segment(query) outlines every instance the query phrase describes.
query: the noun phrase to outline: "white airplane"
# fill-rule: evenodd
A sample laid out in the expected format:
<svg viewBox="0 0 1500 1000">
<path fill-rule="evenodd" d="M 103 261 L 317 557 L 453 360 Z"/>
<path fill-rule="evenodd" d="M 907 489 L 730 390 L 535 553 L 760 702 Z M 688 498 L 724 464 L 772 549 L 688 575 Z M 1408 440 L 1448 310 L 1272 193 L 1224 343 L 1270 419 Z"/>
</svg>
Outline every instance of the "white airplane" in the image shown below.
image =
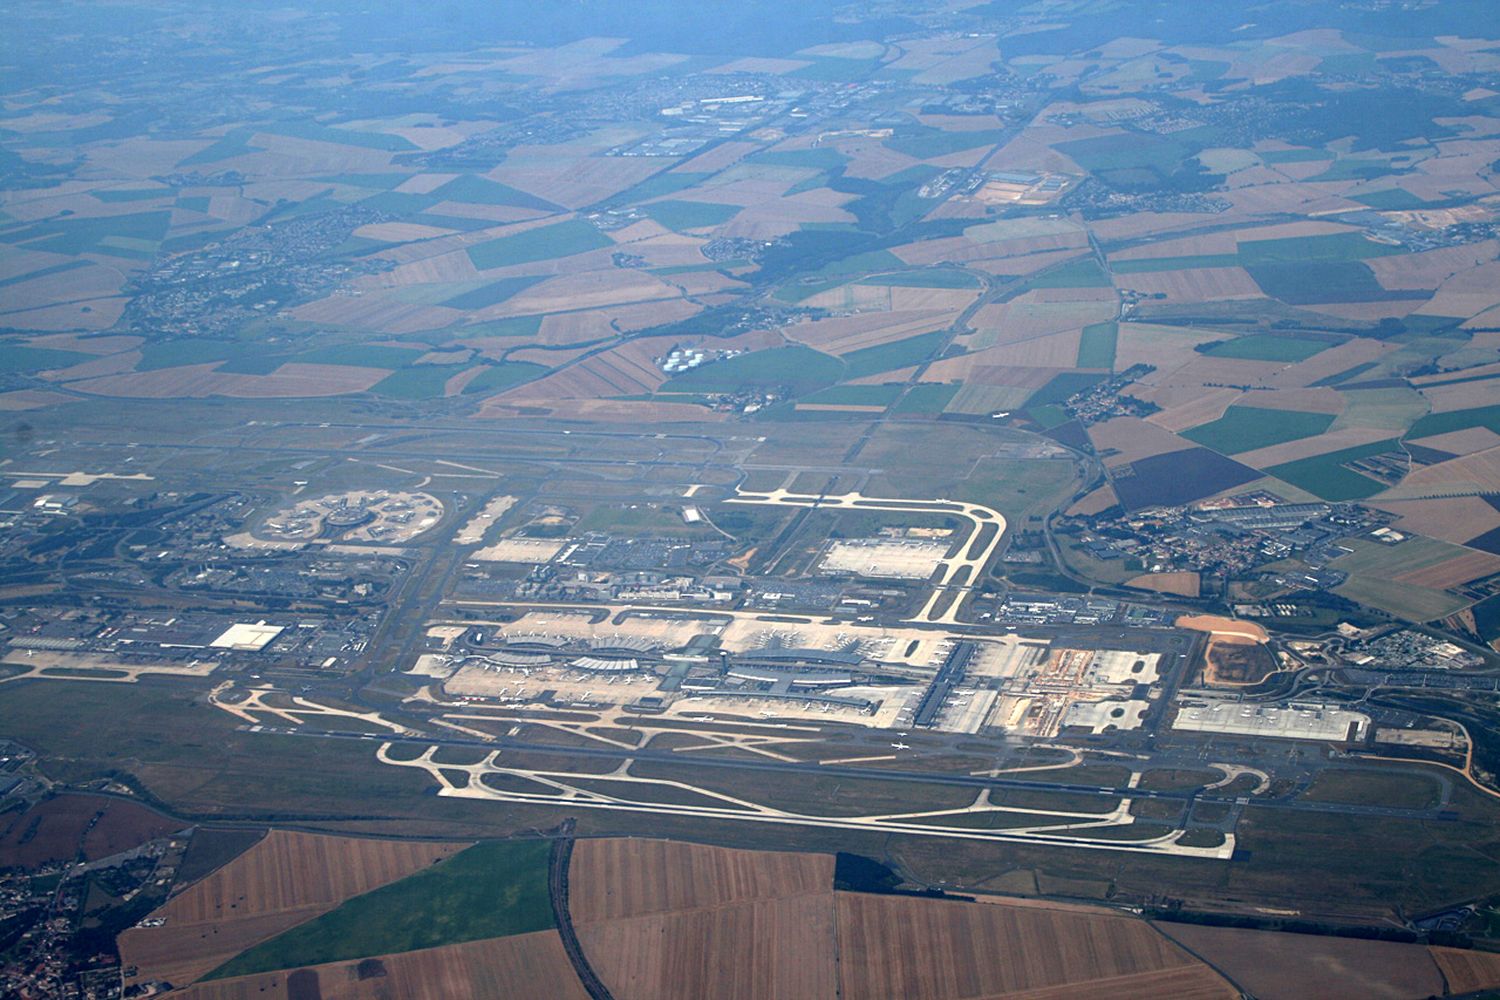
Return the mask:
<svg viewBox="0 0 1500 1000">
<path fill-rule="evenodd" d="M 911 749 L 909 745 L 900 741 L 889 744 L 892 748 L 903 751 Z"/>
</svg>

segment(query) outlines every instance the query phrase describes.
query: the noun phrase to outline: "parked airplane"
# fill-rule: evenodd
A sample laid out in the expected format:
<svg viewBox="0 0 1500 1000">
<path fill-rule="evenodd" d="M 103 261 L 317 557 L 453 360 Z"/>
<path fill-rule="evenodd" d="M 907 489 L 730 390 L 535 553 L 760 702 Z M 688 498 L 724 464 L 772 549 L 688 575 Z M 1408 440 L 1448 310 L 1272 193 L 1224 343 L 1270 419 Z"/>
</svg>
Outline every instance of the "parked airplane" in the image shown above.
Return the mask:
<svg viewBox="0 0 1500 1000">
<path fill-rule="evenodd" d="M 910 749 L 909 745 L 899 741 L 890 744 L 892 748 L 903 751 Z"/>
</svg>

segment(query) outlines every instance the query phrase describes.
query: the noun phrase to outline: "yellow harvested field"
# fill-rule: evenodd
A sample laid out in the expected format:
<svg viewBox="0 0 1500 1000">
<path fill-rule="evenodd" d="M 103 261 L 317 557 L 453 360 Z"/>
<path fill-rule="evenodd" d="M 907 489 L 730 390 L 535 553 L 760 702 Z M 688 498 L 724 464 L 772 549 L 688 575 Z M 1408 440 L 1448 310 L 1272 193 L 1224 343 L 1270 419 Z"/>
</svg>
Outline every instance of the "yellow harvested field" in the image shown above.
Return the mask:
<svg viewBox="0 0 1500 1000">
<path fill-rule="evenodd" d="M 386 222 L 366 225 L 354 231 L 355 236 L 367 239 L 392 242 L 407 242 L 417 240 L 423 240 L 452 235 L 455 231 L 416 223 Z"/>
<path fill-rule="evenodd" d="M 907 312 L 875 312 L 808 321 L 783 328 L 780 333 L 788 339 L 828 353 L 843 354 L 869 347 L 884 344 L 940 329 L 950 325 L 956 316 L 954 312 L 933 310 Z"/>
<path fill-rule="evenodd" d="M 303 322 L 317 324 L 361 328 L 395 335 L 443 328 L 463 321 L 467 315 L 463 310 L 415 302 L 407 302 L 389 293 L 374 292 L 355 297 L 334 295 L 299 306 L 292 310 L 292 315 Z"/>
<path fill-rule="evenodd" d="M 1039 336 L 1016 342 L 998 345 L 985 352 L 988 359 L 1001 366 L 1038 367 L 1065 369 L 1072 367 L 1077 358 L 1082 331 L 1073 330 L 1065 332 Z"/>
<path fill-rule="evenodd" d="M 522 147 L 511 150 L 510 158 L 486 176 L 558 205 L 574 208 L 598 202 L 638 183 L 663 168 L 662 161 L 654 157 L 611 157 L 591 156 L 587 150 L 564 147 Z"/>
<path fill-rule="evenodd" d="M 832 892 L 834 859 L 830 855 L 738 850 L 665 840 L 625 838 L 579 840 L 574 849 L 570 880 L 570 911 L 576 924 L 582 924 L 664 912 L 717 907 L 731 903 L 774 899 Z"/>
<path fill-rule="evenodd" d="M 1460 272 L 1440 286 L 1432 300 L 1418 311 L 1424 314 L 1442 316 L 1465 317 L 1474 316 L 1500 303 L 1500 263 L 1488 263 L 1481 266 Z"/>
<path fill-rule="evenodd" d="M 1067 516 L 1093 516 L 1117 504 L 1118 499 L 1110 485 L 1106 483 L 1087 494 L 1066 511 Z"/>
<path fill-rule="evenodd" d="M 1349 340 L 1320 352 L 1304 361 L 1294 364 L 1271 376 L 1266 380 L 1266 384 L 1280 388 L 1303 387 L 1326 378 L 1340 374 L 1360 365 L 1378 360 L 1395 349 L 1399 345 L 1365 338 L 1358 338 Z"/>
<path fill-rule="evenodd" d="M 1200 585 L 1200 577 L 1197 572 L 1183 571 L 1178 572 L 1142 574 L 1125 581 L 1125 586 L 1138 588 L 1166 594 L 1195 598 L 1199 595 Z"/>
<path fill-rule="evenodd" d="M 781 74 L 803 68 L 811 64 L 809 60 L 799 60 L 768 57 L 744 57 L 735 59 L 706 71 L 706 72 L 731 74 L 738 73 L 758 73 Z"/>
<path fill-rule="evenodd" d="M 1230 334 L 1199 328 L 1167 326 L 1132 322 L 1119 324 L 1116 351 L 1116 369 L 1120 370 L 1136 364 L 1150 364 L 1162 371 L 1181 366 L 1184 357 L 1192 357 L 1192 348 L 1197 345 L 1230 338 Z M 1218 378 L 1209 381 L 1225 381 Z"/>
<path fill-rule="evenodd" d="M 77 397 L 41 390 L 17 390 L 8 392 L 0 392 L 0 410 L 5 412 L 31 410 L 64 403 L 78 401 Z"/>
<path fill-rule="evenodd" d="M 1129 289 L 1151 296 L 1162 295 L 1170 302 L 1204 302 L 1242 298 L 1254 298 L 1262 296 L 1263 292 L 1245 269 L 1237 267 L 1220 268 L 1186 268 L 1177 270 L 1120 274 L 1115 277 L 1115 285 L 1122 289 Z"/>
<path fill-rule="evenodd" d="M 722 143 L 707 151 L 694 156 L 673 168 L 673 172 L 714 173 L 725 169 L 744 157 L 760 148 L 758 143 L 730 141 Z"/>
<path fill-rule="evenodd" d="M 1410 443 L 1460 456 L 1487 450 L 1500 445 L 1500 435 L 1486 427 L 1474 427 L 1414 440 Z"/>
<path fill-rule="evenodd" d="M 379 257 L 398 261 L 398 266 L 390 271 L 362 279 L 354 283 L 356 287 L 400 287 L 412 285 L 480 281 L 484 276 L 475 268 L 464 249 L 450 247 L 445 238 L 441 243 L 422 244 L 396 248 L 382 252 Z"/>
<path fill-rule="evenodd" d="M 32 331 L 58 331 L 103 330 L 115 325 L 129 299 L 122 296 L 83 299 L 59 304 L 28 308 L 3 314 L 3 325 L 14 329 Z"/>
<path fill-rule="evenodd" d="M 1466 367 L 1457 372 L 1442 372 L 1412 377 L 1409 380 L 1412 385 L 1420 387 L 1427 384 L 1452 380 L 1456 378 L 1471 379 L 1481 376 L 1500 375 L 1500 362 Z M 1481 334 L 1474 334 L 1470 340 L 1470 348 L 1476 348 L 1493 345 L 1481 344 Z"/>
<path fill-rule="evenodd" d="M 1219 419 L 1228 407 L 1244 394 L 1238 389 L 1202 386 L 1199 382 L 1141 388 L 1133 394 L 1164 409 L 1145 418 L 1150 423 L 1173 432 L 1177 432 Z"/>
<path fill-rule="evenodd" d="M 1478 493 L 1500 493 L 1500 447 L 1496 447 L 1417 469 L 1407 476 L 1402 485 L 1404 490 L 1417 490 L 1430 487 L 1436 492 L 1440 492 L 1442 487 L 1458 487 Z"/>
<path fill-rule="evenodd" d="M 1495 239 L 1478 243 L 1449 247 L 1413 254 L 1393 255 L 1371 259 L 1366 262 L 1382 286 L 1388 289 L 1435 289 L 1460 272 L 1494 261 L 1500 250 L 1500 245 Z"/>
<path fill-rule="evenodd" d="M 1430 947 L 1429 952 L 1446 980 L 1450 994 L 1457 995 L 1500 988 L 1500 955 L 1490 953 L 1442 947 Z"/>
<path fill-rule="evenodd" d="M 1178 972 L 1188 995 L 1232 999 L 1239 994 L 1209 969 L 1142 921 L 1120 916 L 1024 906 L 984 905 L 928 899 L 839 892 L 837 896 L 840 988 L 843 996 L 871 1000 L 887 1000 L 1030 997 L 1043 990 L 1043 996 L 1159 996 L 1164 974 Z"/>
<path fill-rule="evenodd" d="M 243 398 L 316 397 L 363 391 L 390 374 L 388 370 L 336 365 L 286 364 L 267 376 L 214 372 L 217 362 L 108 376 L 69 383 L 69 388 L 94 395 L 133 398 L 198 398 L 218 395 Z"/>
<path fill-rule="evenodd" d="M 187 1000 L 301 1000 L 312 995 L 325 1000 L 445 1000 L 462 997 L 545 997 L 551 1000 L 587 1000 L 588 994 L 579 981 L 555 929 L 352 961 L 329 963 L 300 970 L 252 975 L 203 983 L 172 995 Z"/>
<path fill-rule="evenodd" d="M 1220 232 L 1211 234 L 1160 240 L 1124 250 L 1110 256 L 1111 262 L 1179 257 L 1230 255 L 1238 253 L 1238 242 L 1233 233 Z M 1120 220 L 1107 220 L 1113 224 Z M 1104 227 L 1095 225 L 1096 231 Z M 1109 229 L 1118 229 L 1116 225 Z"/>
<path fill-rule="evenodd" d="M 166 919 L 164 926 L 126 930 L 118 939 L 125 964 L 139 967 L 138 981 L 162 979 L 181 984 L 190 982 L 253 944 L 333 908 L 344 900 L 420 870 L 464 848 L 465 844 L 360 839 L 274 830 L 251 849 L 171 899 L 152 914 Z"/>
<path fill-rule="evenodd" d="M 485 317 L 543 314 L 565 310 L 604 308 L 645 301 L 680 297 L 678 291 L 651 275 L 632 269 L 600 269 L 565 273 L 528 288 L 499 305 L 482 311 Z"/>
<path fill-rule="evenodd" d="M 1236 455 L 1235 460 L 1256 468 L 1262 468 L 1389 439 L 1392 433 L 1386 428 L 1362 426 L 1351 426 L 1312 437 L 1294 440 Z"/>
<path fill-rule="evenodd" d="M 670 299 L 665 301 L 644 303 L 618 308 L 556 313 L 543 317 L 537 342 L 547 345 L 562 345 L 595 341 L 616 337 L 620 330 L 630 331 L 688 318 L 700 311 L 698 307 L 683 299 Z"/>
<path fill-rule="evenodd" d="M 1448 589 L 1500 572 L 1500 557 L 1486 552 L 1471 551 L 1439 563 L 1395 575 L 1393 579 L 1399 583 L 1438 590 Z"/>
<path fill-rule="evenodd" d="M 1193 445 L 1169 431 L 1136 417 L 1119 417 L 1090 426 L 1088 432 L 1095 448 L 1110 467 L 1184 449 Z"/>
<path fill-rule="evenodd" d="M 1496 383 L 1480 381 L 1437 386 L 1428 386 L 1421 389 L 1422 396 L 1428 400 L 1431 405 L 1433 414 L 1491 405 L 1495 402 Z"/>
<path fill-rule="evenodd" d="M 89 360 L 69 367 L 48 372 L 39 373 L 39 377 L 53 382 L 67 382 L 125 373 L 134 371 L 142 358 L 141 351 L 130 350 L 121 353 Z"/>
</svg>

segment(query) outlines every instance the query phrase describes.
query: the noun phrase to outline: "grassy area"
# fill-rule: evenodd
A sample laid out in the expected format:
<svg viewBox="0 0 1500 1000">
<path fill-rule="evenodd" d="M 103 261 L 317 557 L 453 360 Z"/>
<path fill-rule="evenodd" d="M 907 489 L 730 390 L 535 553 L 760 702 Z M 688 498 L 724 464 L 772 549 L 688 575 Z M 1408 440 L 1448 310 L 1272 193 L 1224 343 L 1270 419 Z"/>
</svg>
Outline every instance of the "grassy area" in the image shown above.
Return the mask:
<svg viewBox="0 0 1500 1000">
<path fill-rule="evenodd" d="M 1299 362 L 1307 359 L 1334 345 L 1330 342 L 1305 338 L 1279 336 L 1268 334 L 1256 334 L 1219 342 L 1203 349 L 1203 353 L 1211 356 L 1266 361 Z"/>
<path fill-rule="evenodd" d="M 1441 788 L 1433 777 L 1414 772 L 1383 769 L 1355 769 L 1331 768 L 1321 772 L 1301 797 L 1307 801 L 1365 804 L 1399 808 L 1421 809 L 1430 808 L 1438 804 Z"/>
<path fill-rule="evenodd" d="M 208 979 L 222 978 L 409 951 L 542 930 L 555 926 L 547 885 L 548 841 L 484 842 L 414 875 L 347 901 L 332 911 L 249 949 L 211 973 Z"/>
<path fill-rule="evenodd" d="M 843 356 L 843 360 L 848 367 L 848 378 L 858 378 L 912 366 L 927 360 L 946 338 L 946 332 L 938 331 L 855 351 Z"/>
<path fill-rule="evenodd" d="M 90 251 L 135 259 L 149 259 L 156 245 L 166 236 L 170 224 L 171 210 L 156 211 L 88 218 L 58 217 L 0 231 L 0 241 L 15 244 L 25 244 L 25 248 L 72 256 Z"/>
<path fill-rule="evenodd" d="M 1113 369 L 1116 356 L 1118 325 L 1115 321 L 1091 324 L 1083 329 L 1076 364 L 1080 368 L 1090 368 Z"/>
<path fill-rule="evenodd" d="M 740 212 L 739 206 L 724 204 L 679 200 L 666 200 L 644 206 L 644 210 L 649 217 L 666 228 L 678 231 L 709 228 L 724 224 Z"/>
<path fill-rule="evenodd" d="M 1247 406 L 1232 406 L 1219 419 L 1182 432 L 1181 436 L 1224 454 L 1236 454 L 1289 441 L 1312 437 L 1324 432 L 1334 420 L 1334 415 L 1299 411 L 1270 409 Z"/>
<path fill-rule="evenodd" d="M 485 242 L 469 248 L 468 254 L 475 267 L 484 270 L 570 256 L 614 245 L 611 240 L 588 223 L 580 220 L 573 220 L 529 230 L 519 234 Z"/>
<path fill-rule="evenodd" d="M 661 389 L 665 392 L 705 393 L 725 393 L 757 388 L 772 389 L 785 385 L 795 394 L 801 395 L 835 383 L 843 377 L 844 366 L 838 359 L 806 347 L 792 346 L 750 353 L 714 363 L 670 379 Z"/>
</svg>

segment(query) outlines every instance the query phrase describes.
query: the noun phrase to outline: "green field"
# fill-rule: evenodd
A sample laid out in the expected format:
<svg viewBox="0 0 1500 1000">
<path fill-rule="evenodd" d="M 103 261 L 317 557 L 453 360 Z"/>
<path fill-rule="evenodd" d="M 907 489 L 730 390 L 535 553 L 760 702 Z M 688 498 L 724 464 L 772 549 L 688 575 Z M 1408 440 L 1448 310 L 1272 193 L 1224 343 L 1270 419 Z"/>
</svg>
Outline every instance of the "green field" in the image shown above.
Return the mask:
<svg viewBox="0 0 1500 1000">
<path fill-rule="evenodd" d="M 475 245 L 468 250 L 469 257 L 476 268 L 483 270 L 570 256 L 614 245 L 613 241 L 586 222 L 578 219 L 529 230 L 513 236 L 505 237 Z"/>
<path fill-rule="evenodd" d="M 894 406 L 892 413 L 927 414 L 935 414 L 943 412 L 961 388 L 958 384 L 923 383 L 912 387 Z"/>
<path fill-rule="evenodd" d="M 215 979 L 409 951 L 548 929 L 555 926 L 547 885 L 548 841 L 483 842 L 419 873 L 349 900 L 330 912 L 247 950 L 205 977 Z"/>
<path fill-rule="evenodd" d="M 994 146 L 1006 136 L 1004 130 L 996 129 L 964 131 L 946 131 L 926 126 L 899 126 L 895 134 L 883 143 L 889 148 L 917 159 L 932 159 L 983 146 Z"/>
<path fill-rule="evenodd" d="M 1080 368 L 1090 368 L 1113 369 L 1115 361 L 1118 332 L 1118 324 L 1114 321 L 1091 324 L 1083 329 L 1075 365 Z"/>
<path fill-rule="evenodd" d="M 886 406 L 895 401 L 903 389 L 900 385 L 841 385 L 822 390 L 807 397 L 803 402 L 820 404 L 874 406 Z"/>
<path fill-rule="evenodd" d="M 1308 261 L 1297 263 L 1275 263 L 1247 265 L 1246 270 L 1267 295 L 1292 305 L 1302 305 L 1336 302 L 1372 302 L 1412 298 L 1417 293 L 1388 291 L 1381 286 L 1368 266 L 1357 261 Z"/>
<path fill-rule="evenodd" d="M 542 199 L 504 184 L 474 175 L 464 175 L 450 181 L 430 193 L 438 201 L 452 201 L 475 204 L 499 205 L 535 209 L 541 211 L 558 211 L 560 207 Z"/>
<path fill-rule="evenodd" d="M 1413 425 L 1407 436 L 1414 439 L 1432 436 L 1475 427 L 1485 427 L 1500 434 L 1500 404 L 1490 406 L 1458 410 L 1424 416 Z"/>
<path fill-rule="evenodd" d="M 1055 376 L 1026 400 L 1025 407 L 1030 408 L 1038 408 L 1062 403 L 1075 394 L 1088 388 L 1103 380 L 1105 375 L 1076 372 L 1065 372 Z"/>
<path fill-rule="evenodd" d="M 170 224 L 171 210 L 154 211 L 94 218 L 58 217 L 0 231 L 0 242 L 24 245 L 28 249 L 67 255 L 95 252 L 134 259 L 150 259 L 155 246 L 165 237 Z"/>
<path fill-rule="evenodd" d="M 95 356 L 77 352 L 47 348 L 36 348 L 10 343 L 0 344 L 0 374 L 4 374 L 61 369 L 89 360 Z"/>
<path fill-rule="evenodd" d="M 848 367 L 848 378 L 858 378 L 916 365 L 928 359 L 947 337 L 946 331 L 938 331 L 855 351 L 843 356 L 843 360 Z"/>
<path fill-rule="evenodd" d="M 1332 342 L 1267 334 L 1254 334 L 1216 343 L 1203 349 L 1203 353 L 1211 356 L 1266 361 L 1276 361 L 1292 363 L 1305 360 L 1333 346 Z"/>
<path fill-rule="evenodd" d="M 447 382 L 456 374 L 451 366 L 421 366 L 397 370 L 371 387 L 369 391 L 377 395 L 395 399 L 410 400 L 436 399 L 443 396 Z"/>
<path fill-rule="evenodd" d="M 485 370 L 465 384 L 463 391 L 464 395 L 498 391 L 535 378 L 549 370 L 545 367 L 523 362 L 511 362 L 502 364 L 486 366 Z"/>
<path fill-rule="evenodd" d="M 1396 439 L 1384 441 L 1307 458 L 1267 468 L 1266 473 L 1326 500 L 1341 501 L 1364 499 L 1388 488 L 1381 482 L 1344 467 L 1346 463 L 1397 449 L 1399 443 Z"/>
<path fill-rule="evenodd" d="M 1181 432 L 1181 436 L 1226 455 L 1237 454 L 1281 443 L 1315 436 L 1324 432 L 1335 419 L 1331 414 L 1261 408 L 1250 406 L 1232 406 L 1217 420 Z"/>
<path fill-rule="evenodd" d="M 1346 262 L 1404 253 L 1401 247 L 1369 240 L 1359 233 L 1341 233 L 1324 236 L 1265 239 L 1261 240 L 1241 239 L 1238 256 L 1241 263 L 1247 267 L 1256 265 L 1315 262 Z"/>
<path fill-rule="evenodd" d="M 738 206 L 714 203 L 680 200 L 666 200 L 647 205 L 642 208 L 650 218 L 666 228 L 679 231 L 709 228 L 725 224 L 741 210 Z"/>
<path fill-rule="evenodd" d="M 662 386 L 662 392 L 707 393 L 727 393 L 756 388 L 772 389 L 785 386 L 798 396 L 832 384 L 843 378 L 844 366 L 838 359 L 806 347 L 792 346 L 750 353 L 714 363 L 672 378 Z"/>
<path fill-rule="evenodd" d="M 1029 289 L 1058 288 L 1102 288 L 1111 286 L 1110 278 L 1094 258 L 1089 257 L 1076 260 L 1051 269 L 1025 282 L 1025 287 Z"/>
</svg>

